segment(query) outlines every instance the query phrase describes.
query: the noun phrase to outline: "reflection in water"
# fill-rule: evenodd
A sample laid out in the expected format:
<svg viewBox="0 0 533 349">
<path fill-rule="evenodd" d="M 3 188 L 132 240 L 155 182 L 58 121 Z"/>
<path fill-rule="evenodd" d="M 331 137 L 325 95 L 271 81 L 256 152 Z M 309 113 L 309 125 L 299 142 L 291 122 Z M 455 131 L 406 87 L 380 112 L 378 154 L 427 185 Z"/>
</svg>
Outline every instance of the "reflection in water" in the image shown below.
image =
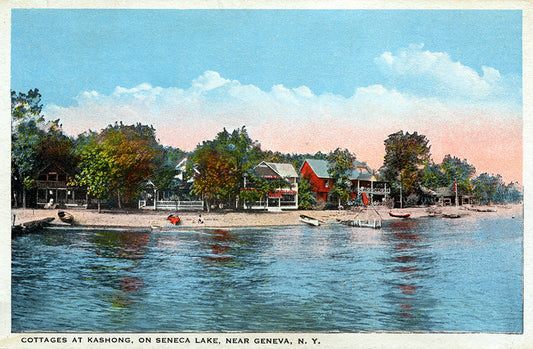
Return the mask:
<svg viewBox="0 0 533 349">
<path fill-rule="evenodd" d="M 491 331 L 520 332 L 522 323 L 521 270 L 522 225 L 516 220 L 456 221 L 433 219 L 409 219 L 389 222 L 380 230 L 330 225 L 313 228 L 305 226 L 256 228 L 233 228 L 229 230 L 193 230 L 138 232 L 91 230 L 52 231 L 15 238 L 12 243 L 12 331 L 226 331 L 297 331 L 301 332 L 394 330 L 415 331 Z"/>
<path fill-rule="evenodd" d="M 135 265 L 135 261 L 139 260 L 144 257 L 145 251 L 151 236 L 146 232 L 116 231 L 103 231 L 99 231 L 89 236 L 88 241 L 92 243 L 96 251 L 100 265 L 98 268 L 90 268 L 97 274 L 91 278 L 96 282 L 102 282 L 112 285 L 112 288 L 118 290 L 112 294 L 104 297 L 104 301 L 110 302 L 113 308 L 125 308 L 130 306 L 135 303 L 139 299 L 134 295 L 141 291 L 144 286 L 144 281 L 138 276 L 133 276 L 128 274 L 136 272 Z M 116 259 L 129 260 L 134 263 L 118 269 L 122 275 L 116 275 Z M 108 271 L 113 269 L 113 273 Z"/>
<path fill-rule="evenodd" d="M 394 267 L 390 270 L 396 273 L 395 281 L 392 285 L 396 288 L 388 294 L 390 302 L 396 303 L 396 314 L 401 320 L 401 329 L 429 329 L 432 325 L 431 315 L 427 310 L 429 304 L 433 304 L 437 301 L 431 297 L 431 290 L 423 288 L 419 285 L 428 284 L 427 280 L 432 278 L 431 271 L 433 261 L 430 240 L 425 236 L 421 235 L 420 221 L 412 219 L 390 221 L 389 226 L 393 232 L 387 235 L 390 248 L 390 259 Z"/>
</svg>

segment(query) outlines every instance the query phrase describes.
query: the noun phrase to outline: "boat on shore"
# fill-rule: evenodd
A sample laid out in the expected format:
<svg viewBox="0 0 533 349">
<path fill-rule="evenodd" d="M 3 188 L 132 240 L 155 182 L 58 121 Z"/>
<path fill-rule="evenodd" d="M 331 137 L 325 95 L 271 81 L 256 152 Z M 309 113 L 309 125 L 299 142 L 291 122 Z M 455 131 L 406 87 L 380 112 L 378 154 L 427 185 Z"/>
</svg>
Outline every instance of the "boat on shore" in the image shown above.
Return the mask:
<svg viewBox="0 0 533 349">
<path fill-rule="evenodd" d="M 307 224 L 311 226 L 320 226 L 320 220 L 306 215 L 300 215 L 299 218 L 300 221 Z"/>
<path fill-rule="evenodd" d="M 41 219 L 27 222 L 20 224 L 12 226 L 12 237 L 27 234 L 34 233 L 47 226 L 56 218 L 52 217 L 49 217 L 47 218 Z"/>
<path fill-rule="evenodd" d="M 389 214 L 391 217 L 400 218 L 408 218 L 410 217 L 410 213 L 406 213 L 402 214 L 397 213 L 389 212 Z"/>
<path fill-rule="evenodd" d="M 58 211 L 58 216 L 62 222 L 69 224 L 73 224 L 74 222 L 74 216 L 71 214 L 67 212 L 63 211 Z"/>
<path fill-rule="evenodd" d="M 447 218 L 460 218 L 461 216 L 461 215 L 453 213 L 449 213 L 451 214 L 443 214 L 442 217 Z"/>
<path fill-rule="evenodd" d="M 174 225 L 178 225 L 179 224 L 181 220 L 180 217 L 173 216 L 172 214 L 168 216 L 167 219 L 168 220 Z"/>
</svg>

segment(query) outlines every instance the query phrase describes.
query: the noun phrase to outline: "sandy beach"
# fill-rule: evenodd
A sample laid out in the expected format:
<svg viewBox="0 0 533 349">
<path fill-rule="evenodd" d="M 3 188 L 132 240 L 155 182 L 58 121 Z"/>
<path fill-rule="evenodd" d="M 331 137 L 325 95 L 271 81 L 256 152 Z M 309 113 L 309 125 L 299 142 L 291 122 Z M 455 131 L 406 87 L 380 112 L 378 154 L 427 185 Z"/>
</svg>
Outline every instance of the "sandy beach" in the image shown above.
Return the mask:
<svg viewBox="0 0 533 349">
<path fill-rule="evenodd" d="M 68 211 L 75 216 L 75 225 L 79 226 L 144 228 L 151 229 L 162 229 L 175 227 L 166 218 L 170 213 L 181 217 L 181 228 L 207 227 L 217 228 L 295 225 L 302 224 L 298 219 L 301 214 L 308 215 L 328 223 L 352 219 L 358 214 L 358 210 L 306 210 L 275 212 L 183 212 L 138 210 L 106 211 L 99 213 L 95 210 L 79 209 L 69 209 Z M 411 218 L 418 218 L 433 215 L 440 216 L 444 215 L 457 214 L 464 218 L 472 218 L 490 215 L 497 216 L 522 218 L 523 214 L 523 207 L 520 203 L 511 205 L 506 205 L 445 207 L 418 207 L 392 210 L 395 213 L 409 213 Z M 60 221 L 57 214 L 59 209 L 12 209 L 12 215 L 15 219 L 15 224 L 20 224 L 49 217 L 56 218 L 51 224 L 60 225 L 67 225 Z M 391 210 L 385 207 L 375 208 L 384 221 L 398 219 L 388 215 Z"/>
</svg>

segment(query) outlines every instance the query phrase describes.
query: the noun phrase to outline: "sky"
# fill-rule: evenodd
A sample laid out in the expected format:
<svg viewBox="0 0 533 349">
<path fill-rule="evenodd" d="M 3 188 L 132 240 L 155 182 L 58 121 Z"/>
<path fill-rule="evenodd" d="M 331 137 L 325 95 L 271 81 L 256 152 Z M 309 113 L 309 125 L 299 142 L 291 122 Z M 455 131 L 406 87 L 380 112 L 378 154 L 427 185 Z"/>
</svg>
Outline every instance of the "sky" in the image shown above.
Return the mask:
<svg viewBox="0 0 533 349">
<path fill-rule="evenodd" d="M 383 164 L 384 141 L 389 134 L 399 131 L 423 133 L 430 140 L 433 161 L 439 164 L 447 153 L 467 160 L 476 167 L 478 175 L 484 172 L 502 175 L 505 181 L 522 181 L 522 12 L 516 10 L 103 10 L 13 9 L 11 20 L 11 90 L 24 92 L 36 87 L 40 90 L 46 119 L 60 119 L 65 133 L 75 136 L 89 129 L 97 131 L 116 121 L 154 125 L 161 143 L 190 151 L 203 141 L 213 139 L 224 127 L 229 130 L 245 126 L 250 136 L 261 144 L 262 149 L 292 153 L 328 152 L 337 148 L 347 148 L 376 170 Z"/>
</svg>

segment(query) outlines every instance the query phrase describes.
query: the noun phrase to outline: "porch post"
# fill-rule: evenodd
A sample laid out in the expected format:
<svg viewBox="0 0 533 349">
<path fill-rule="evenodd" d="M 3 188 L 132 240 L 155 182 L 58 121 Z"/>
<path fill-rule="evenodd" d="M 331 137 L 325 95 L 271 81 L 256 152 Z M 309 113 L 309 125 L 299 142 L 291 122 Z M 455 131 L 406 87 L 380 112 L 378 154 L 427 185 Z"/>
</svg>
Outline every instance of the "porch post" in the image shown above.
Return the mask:
<svg viewBox="0 0 533 349">
<path fill-rule="evenodd" d="M 371 193 L 370 197 L 371 195 L 370 202 L 371 200 L 371 205 L 373 205 L 373 194 L 374 196 L 373 187 L 373 179 L 371 179 Z"/>
</svg>

